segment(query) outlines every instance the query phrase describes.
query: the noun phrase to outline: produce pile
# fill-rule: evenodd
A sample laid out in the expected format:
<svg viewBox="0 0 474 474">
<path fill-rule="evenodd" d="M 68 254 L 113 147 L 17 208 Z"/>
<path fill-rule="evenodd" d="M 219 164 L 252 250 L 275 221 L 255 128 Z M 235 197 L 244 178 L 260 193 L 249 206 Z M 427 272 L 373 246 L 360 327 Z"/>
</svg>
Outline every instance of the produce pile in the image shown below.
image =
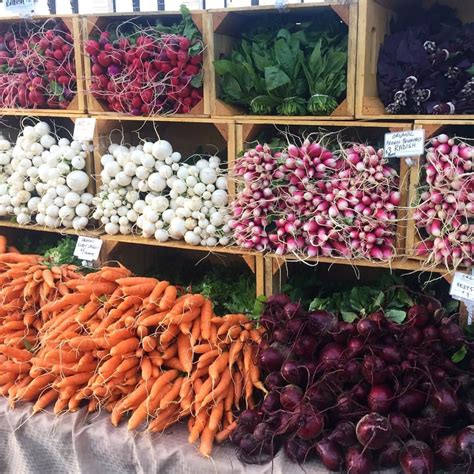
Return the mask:
<svg viewBox="0 0 474 474">
<path fill-rule="evenodd" d="M 128 113 L 134 115 L 147 115 L 163 113 L 189 113 L 192 108 L 202 100 L 202 84 L 203 76 L 202 67 L 204 47 L 200 33 L 196 27 L 187 8 L 182 5 L 181 10 L 183 17 L 181 23 L 170 27 L 163 26 L 160 22 L 143 24 L 132 19 L 119 23 L 108 23 L 107 28 L 100 32 L 95 28 L 90 39 L 86 43 L 85 49 L 91 60 L 92 66 L 92 78 L 91 91 L 94 97 L 102 101 L 111 111 Z"/>
<path fill-rule="evenodd" d="M 413 216 L 423 240 L 417 245 L 417 254 L 426 257 L 426 264 L 443 264 L 448 268 L 456 268 L 460 266 L 472 267 L 474 260 L 474 152 L 473 147 L 460 138 L 442 134 L 431 139 L 427 151 L 420 192 L 419 200 Z"/>
<path fill-rule="evenodd" d="M 260 463 L 269 461 L 283 445 L 287 458 L 301 464 L 313 457 L 318 458 L 329 471 L 366 474 L 379 468 L 400 466 L 405 474 L 433 473 L 436 467 L 454 472 L 471 472 L 474 446 L 473 376 L 474 366 L 471 350 L 472 345 L 459 326 L 435 298 L 419 294 L 413 302 L 404 289 L 395 287 L 378 295 L 371 295 L 370 288 L 363 292 L 355 288 L 345 295 L 345 301 L 360 309 L 353 322 L 339 320 L 337 315 L 325 309 L 305 309 L 285 295 L 276 295 L 268 298 L 260 322 L 267 332 L 259 347 L 259 363 L 265 377 L 264 385 L 269 391 L 262 404 L 241 414 L 232 437 L 243 462 Z M 316 300 L 312 307 L 328 306 L 328 301 Z M 385 310 L 386 307 L 403 307 L 404 300 L 407 311 Z"/>
<path fill-rule="evenodd" d="M 453 9 L 445 5 L 436 4 L 427 11 L 416 5 L 399 10 L 391 26 L 391 33 L 387 35 L 380 51 L 377 71 L 379 96 L 386 107 L 387 114 L 468 114 L 474 112 L 474 70 L 473 66 L 474 54 L 474 23 L 462 24 Z"/>
<path fill-rule="evenodd" d="M 353 143 L 346 147 L 335 140 L 328 146 L 325 137 L 301 139 L 301 144 L 295 145 L 296 138 L 292 136 L 291 143 L 282 149 L 260 144 L 244 153 L 236 162 L 235 173 L 241 184 L 235 200 L 231 204 L 234 216 L 230 223 L 237 243 L 242 247 L 260 250 L 272 250 L 279 255 L 290 253 L 302 256 L 331 256 L 385 260 L 394 256 L 397 214 L 400 198 L 397 173 L 383 157 L 383 151 L 368 145 Z"/>
<path fill-rule="evenodd" d="M 254 406 L 254 388 L 265 391 L 259 379 L 259 369 L 254 363 L 261 332 L 242 314 L 230 314 L 218 317 L 213 313 L 212 302 L 199 294 L 182 293 L 167 281 L 133 276 L 125 267 L 105 267 L 84 277 L 71 265 L 54 265 L 38 256 L 0 252 L 1 281 L 0 376 L 0 392 L 7 397 L 11 406 L 24 401 L 34 402 L 33 414 L 54 403 L 54 414 L 78 410 L 81 405 L 87 404 L 89 413 L 103 408 L 111 413 L 111 421 L 116 427 L 125 415 L 129 415 L 128 428 L 134 430 L 143 427 L 152 432 L 160 432 L 182 419 L 188 418 L 189 440 L 192 444 L 200 438 L 199 451 L 206 456 L 210 456 L 214 440 L 222 443 L 236 427 L 234 411 Z M 0 251 L 6 251 L 6 238 L 0 239 Z"/>
<path fill-rule="evenodd" d="M 4 33 L 0 34 L 0 107 L 7 108 L 67 108 L 76 94 L 76 71 L 74 59 L 74 52 L 73 39 L 69 30 L 63 22 L 55 19 L 44 22 L 23 22 L 12 25 Z"/>
<path fill-rule="evenodd" d="M 242 34 L 242 38 L 228 58 L 215 61 L 214 65 L 222 92 L 221 99 L 225 102 L 243 107 L 252 114 L 265 115 L 276 113 L 280 115 L 331 115 L 343 99 L 346 91 L 347 59 L 347 28 L 333 11 L 318 15 L 318 20 L 279 26 L 277 19 L 266 25 L 261 25 Z"/>
<path fill-rule="evenodd" d="M 24 126 L 14 144 L 4 138 L 0 138 L 0 216 L 14 216 L 18 223 L 24 225 L 32 222 L 52 228 L 64 227 L 78 230 L 85 229 L 88 224 L 93 195 L 87 192 L 89 184 L 89 176 L 84 170 L 86 166 L 86 145 L 77 141 L 71 141 L 67 138 L 58 138 L 46 122 L 39 122 L 34 125 Z"/>
<path fill-rule="evenodd" d="M 108 149 L 108 153 L 101 157 L 102 170 L 101 175 L 102 183 L 96 196 L 93 201 L 96 208 L 92 217 L 103 224 L 106 234 L 129 234 L 138 231 L 145 237 L 164 242 L 170 239 L 183 239 L 190 245 L 214 246 L 228 244 L 230 228 L 228 224 L 230 217 L 228 208 L 227 177 L 220 168 L 220 159 L 216 156 L 207 157 L 195 154 L 191 158 L 196 164 L 181 163 L 182 155 L 174 150 L 168 141 L 160 139 L 154 142 L 146 141 L 135 147 L 129 147 L 112 143 Z"/>
</svg>

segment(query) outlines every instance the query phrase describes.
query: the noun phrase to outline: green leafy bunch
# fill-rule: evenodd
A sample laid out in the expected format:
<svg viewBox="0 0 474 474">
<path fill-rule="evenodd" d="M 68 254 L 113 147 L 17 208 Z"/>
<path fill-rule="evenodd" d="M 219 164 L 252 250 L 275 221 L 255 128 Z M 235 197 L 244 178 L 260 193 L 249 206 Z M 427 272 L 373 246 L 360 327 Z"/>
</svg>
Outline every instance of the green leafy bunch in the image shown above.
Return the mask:
<svg viewBox="0 0 474 474">
<path fill-rule="evenodd" d="M 272 24 L 261 26 L 243 35 L 237 46 L 232 52 L 229 57 L 215 61 L 215 70 L 220 79 L 221 97 L 225 102 L 241 106 L 249 110 L 252 114 L 265 115 L 276 113 L 283 115 L 330 114 L 335 109 L 346 88 L 347 42 L 347 33 L 341 25 L 332 18 L 324 16 L 328 21 L 310 22 L 288 25 L 279 28 Z"/>
</svg>

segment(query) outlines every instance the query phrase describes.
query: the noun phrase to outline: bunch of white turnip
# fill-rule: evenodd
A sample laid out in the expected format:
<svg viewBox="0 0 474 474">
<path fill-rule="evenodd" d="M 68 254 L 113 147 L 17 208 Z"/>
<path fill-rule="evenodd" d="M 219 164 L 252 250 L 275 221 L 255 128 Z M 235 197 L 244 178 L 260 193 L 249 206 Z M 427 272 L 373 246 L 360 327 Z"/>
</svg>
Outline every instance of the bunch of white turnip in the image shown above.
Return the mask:
<svg viewBox="0 0 474 474">
<path fill-rule="evenodd" d="M 108 148 L 108 152 L 101 157 L 101 186 L 93 201 L 96 208 L 92 217 L 104 225 L 106 234 L 126 234 L 135 233 L 164 242 L 170 239 L 179 240 L 184 239 L 188 244 L 206 246 L 227 245 L 229 241 L 230 228 L 228 224 L 230 217 L 228 209 L 227 176 L 220 168 L 220 158 L 216 156 L 193 156 L 185 164 L 180 153 L 173 150 L 172 146 L 168 141 L 160 139 L 154 142 L 146 141 L 137 146 L 128 146 L 112 143 Z"/>
<path fill-rule="evenodd" d="M 32 126 L 25 126 L 19 135 L 14 146 L 4 139 L 0 139 L 0 216 L 14 215 L 17 222 L 23 225 L 34 223 L 52 228 L 64 227 L 82 230 L 88 225 L 93 195 L 86 191 L 89 184 L 89 175 L 85 172 L 87 144 L 57 137 L 46 122 L 39 122 Z"/>
</svg>

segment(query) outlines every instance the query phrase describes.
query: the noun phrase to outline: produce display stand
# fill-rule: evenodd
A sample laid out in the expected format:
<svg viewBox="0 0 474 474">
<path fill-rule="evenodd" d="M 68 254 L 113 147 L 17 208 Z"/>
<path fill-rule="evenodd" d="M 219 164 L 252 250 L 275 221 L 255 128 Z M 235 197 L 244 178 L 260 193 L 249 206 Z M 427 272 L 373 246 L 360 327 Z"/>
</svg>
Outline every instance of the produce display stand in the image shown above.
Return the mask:
<svg viewBox="0 0 474 474">
<path fill-rule="evenodd" d="M 378 96 L 377 89 L 377 67 L 379 52 L 385 36 L 390 30 L 390 23 L 396 10 L 402 7 L 409 8 L 412 4 L 412 0 L 359 0 L 358 36 L 357 49 L 356 101 L 355 102 L 356 118 L 360 119 L 407 120 L 451 120 L 455 119 L 468 120 L 474 119 L 474 115 L 454 115 L 446 116 L 440 115 L 436 116 L 430 115 L 393 115 L 385 113 L 385 108 Z M 419 0 L 423 6 L 428 7 L 437 3 L 455 8 L 461 20 L 466 23 L 474 21 L 474 4 L 461 0 Z"/>
<path fill-rule="evenodd" d="M 7 28 L 13 24 L 26 24 L 32 21 L 40 23 L 53 19 L 62 20 L 72 34 L 74 49 L 74 59 L 76 71 L 76 83 L 77 91 L 74 98 L 66 109 L 40 108 L 29 109 L 25 108 L 0 108 L 0 115 L 51 116 L 71 116 L 71 114 L 84 114 L 86 111 L 86 99 L 84 86 L 83 43 L 82 37 L 81 18 L 77 15 L 52 15 L 48 16 L 34 16 L 32 20 L 15 17 L 0 17 L 0 33 L 4 33 Z"/>
<path fill-rule="evenodd" d="M 273 6 L 268 6 L 209 10 L 209 22 L 210 30 L 207 36 L 209 50 L 214 60 L 221 59 L 223 55 L 229 54 L 238 39 L 249 25 L 257 26 L 260 20 L 282 16 L 290 21 L 300 22 L 310 20 L 312 15 L 317 16 L 318 12 L 326 10 L 333 10 L 348 27 L 348 53 L 347 76 L 347 88 L 346 97 L 334 112 L 329 116 L 307 116 L 297 117 L 298 119 L 315 120 L 346 120 L 354 117 L 355 86 L 356 67 L 357 21 L 358 10 L 357 0 L 324 0 L 314 4 L 287 4 L 283 10 L 279 10 Z M 219 88 L 216 75 L 212 73 L 209 78 L 212 103 L 212 116 L 233 116 L 238 119 L 247 118 L 259 119 L 263 117 L 244 115 L 242 110 L 219 99 Z M 281 119 L 281 116 L 265 116 L 264 118 L 270 122 Z"/>
<path fill-rule="evenodd" d="M 202 34 L 205 47 L 203 53 L 203 99 L 191 109 L 190 113 L 186 114 L 173 114 L 174 120 L 191 117 L 209 117 L 211 113 L 211 103 L 209 77 L 212 65 L 211 60 L 211 53 L 207 36 L 208 26 L 207 13 L 202 11 L 192 11 L 191 15 L 196 26 Z M 138 18 L 143 18 L 151 20 L 158 20 L 162 21 L 164 25 L 169 25 L 179 22 L 182 15 L 178 12 L 168 12 L 147 13 L 143 15 L 139 15 L 116 13 L 82 17 L 82 29 L 85 40 L 100 32 L 109 22 L 132 21 Z M 110 111 L 101 101 L 94 98 L 90 91 L 91 87 L 91 62 L 89 57 L 84 50 L 85 91 L 87 99 L 87 109 L 90 114 L 105 114 L 113 116 L 117 114 Z"/>
</svg>

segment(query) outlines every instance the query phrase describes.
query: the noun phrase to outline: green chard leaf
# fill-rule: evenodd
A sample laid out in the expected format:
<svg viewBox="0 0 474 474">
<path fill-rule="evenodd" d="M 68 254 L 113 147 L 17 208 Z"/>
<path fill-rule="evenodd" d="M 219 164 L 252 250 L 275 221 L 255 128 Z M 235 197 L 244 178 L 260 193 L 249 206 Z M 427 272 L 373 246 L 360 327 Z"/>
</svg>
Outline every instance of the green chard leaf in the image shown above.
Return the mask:
<svg viewBox="0 0 474 474">
<path fill-rule="evenodd" d="M 457 352 L 453 354 L 451 358 L 452 362 L 457 363 L 459 363 L 464 360 L 464 359 L 467 354 L 467 349 L 465 345 L 463 345 Z"/>
<path fill-rule="evenodd" d="M 352 312 L 341 311 L 341 315 L 344 321 L 350 323 L 351 323 L 358 319 L 358 315 L 356 313 Z"/>
<path fill-rule="evenodd" d="M 390 309 L 385 312 L 385 316 L 392 321 L 398 324 L 401 324 L 406 319 L 407 313 L 404 311 L 396 309 Z"/>
<path fill-rule="evenodd" d="M 286 73 L 278 66 L 271 66 L 265 68 L 265 82 L 268 90 L 272 91 L 286 84 L 290 83 L 290 79 Z"/>
</svg>

